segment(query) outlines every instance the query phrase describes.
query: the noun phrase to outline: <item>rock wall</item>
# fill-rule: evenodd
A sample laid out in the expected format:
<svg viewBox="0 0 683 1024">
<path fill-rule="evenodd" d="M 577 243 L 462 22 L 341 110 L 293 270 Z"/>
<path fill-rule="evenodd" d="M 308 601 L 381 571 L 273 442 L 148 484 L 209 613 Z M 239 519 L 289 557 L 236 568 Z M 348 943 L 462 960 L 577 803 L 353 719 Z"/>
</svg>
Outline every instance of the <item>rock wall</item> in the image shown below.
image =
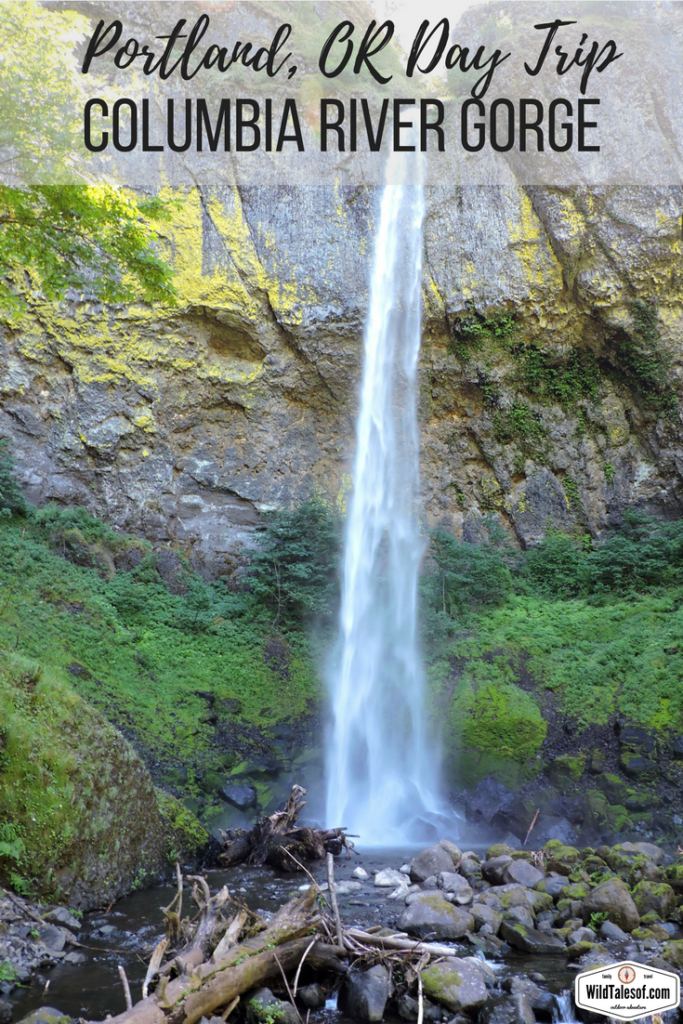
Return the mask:
<svg viewBox="0 0 683 1024">
<path fill-rule="evenodd" d="M 23 487 L 33 502 L 81 503 L 120 527 L 181 550 L 219 570 L 228 566 L 267 508 L 300 500 L 317 488 L 341 504 L 348 489 L 369 269 L 378 195 L 371 187 L 343 188 L 332 183 L 304 188 L 247 187 L 186 192 L 167 241 L 180 292 L 177 308 L 101 309 L 75 294 L 59 306 L 34 303 L 19 323 L 3 325 L 0 432 L 13 438 Z M 589 194 L 518 186 L 510 174 L 510 185 L 486 188 L 445 183 L 430 188 L 425 234 L 424 335 L 421 362 L 422 469 L 425 519 L 475 538 L 479 516 L 494 510 L 521 545 L 534 544 L 549 525 L 600 536 L 633 504 L 667 517 L 681 512 L 681 339 L 683 335 L 682 189 L 624 188 Z"/>
</svg>

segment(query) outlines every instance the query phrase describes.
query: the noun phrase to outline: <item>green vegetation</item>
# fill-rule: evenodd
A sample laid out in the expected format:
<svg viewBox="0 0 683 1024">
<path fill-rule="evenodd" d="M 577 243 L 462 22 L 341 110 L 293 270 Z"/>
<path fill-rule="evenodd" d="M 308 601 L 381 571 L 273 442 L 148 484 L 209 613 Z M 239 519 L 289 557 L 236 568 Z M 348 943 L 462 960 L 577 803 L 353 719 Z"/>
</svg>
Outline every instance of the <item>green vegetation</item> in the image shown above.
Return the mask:
<svg viewBox="0 0 683 1024">
<path fill-rule="evenodd" d="M 85 86 L 71 51 L 85 35 L 89 21 L 76 13 L 51 11 L 25 0 L 6 6 L 0 26 L 0 111 L 0 147 L 5 156 L 0 194 L 0 305 L 8 318 L 22 309 L 27 293 L 48 300 L 60 298 L 71 288 L 97 301 L 118 302 L 140 299 L 174 302 L 173 274 L 159 253 L 160 238 L 153 225 L 170 220 L 172 206 L 152 196 L 135 197 L 107 181 L 87 181 L 84 168 L 76 168 L 73 155 L 79 151 Z"/>
<path fill-rule="evenodd" d="M 573 350 L 568 357 L 558 358 L 555 354 L 531 345 L 520 347 L 519 353 L 522 357 L 522 366 L 520 381 L 526 391 L 538 401 L 555 402 L 565 407 L 573 406 L 582 398 L 594 397 L 597 393 L 601 377 L 597 361 L 592 354 Z"/>
<path fill-rule="evenodd" d="M 530 408 L 528 404 L 519 399 L 515 399 L 511 408 L 497 411 L 494 415 L 493 432 L 495 440 L 500 444 L 505 445 L 515 443 L 522 454 L 539 462 L 543 462 L 547 459 L 549 445 L 547 428 L 543 424 L 539 414 Z"/>
<path fill-rule="evenodd" d="M 512 313 L 506 313 L 491 317 L 486 316 L 476 311 L 472 304 L 469 316 L 455 318 L 451 324 L 451 337 L 449 343 L 449 350 L 460 359 L 467 360 L 473 352 L 480 350 L 488 339 L 500 344 L 507 343 L 517 327 Z"/>
<path fill-rule="evenodd" d="M 662 349 L 656 306 L 649 302 L 635 299 L 630 308 L 632 327 L 630 334 L 620 337 L 618 344 L 618 360 L 628 379 L 646 405 L 660 413 L 672 413 L 677 407 L 676 393 L 671 383 L 671 360 Z"/>
</svg>

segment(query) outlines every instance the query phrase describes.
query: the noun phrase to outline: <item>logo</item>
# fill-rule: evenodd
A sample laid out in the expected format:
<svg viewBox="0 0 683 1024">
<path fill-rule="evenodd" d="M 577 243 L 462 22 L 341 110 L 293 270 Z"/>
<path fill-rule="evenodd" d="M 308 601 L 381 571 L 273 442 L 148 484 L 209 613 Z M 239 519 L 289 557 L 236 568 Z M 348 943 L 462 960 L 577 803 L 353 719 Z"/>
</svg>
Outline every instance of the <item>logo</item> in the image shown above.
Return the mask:
<svg viewBox="0 0 683 1024">
<path fill-rule="evenodd" d="M 583 972 L 576 977 L 574 994 L 577 1006 L 618 1020 L 629 1021 L 679 1007 L 680 997 L 680 980 L 677 974 L 634 962 L 621 962 Z"/>
</svg>

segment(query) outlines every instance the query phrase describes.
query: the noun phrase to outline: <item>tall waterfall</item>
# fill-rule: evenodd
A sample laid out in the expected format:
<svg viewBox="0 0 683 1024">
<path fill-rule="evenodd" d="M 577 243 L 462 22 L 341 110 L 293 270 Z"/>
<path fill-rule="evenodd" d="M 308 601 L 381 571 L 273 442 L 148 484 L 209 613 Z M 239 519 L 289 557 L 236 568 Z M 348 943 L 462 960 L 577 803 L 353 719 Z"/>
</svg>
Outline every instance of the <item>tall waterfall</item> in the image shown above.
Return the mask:
<svg viewBox="0 0 683 1024">
<path fill-rule="evenodd" d="M 419 441 L 416 408 L 416 375 L 421 329 L 422 234 L 425 206 L 421 158 L 396 152 L 389 157 L 374 248 L 369 310 L 364 337 L 364 358 L 353 483 L 345 537 L 339 643 L 329 677 L 333 722 L 327 757 L 327 824 L 346 826 L 372 846 L 410 839 L 411 821 L 423 812 L 437 810 L 436 755 L 427 740 L 424 717 L 424 675 L 417 634 L 417 590 L 419 565 L 423 551 L 417 519 Z"/>
</svg>

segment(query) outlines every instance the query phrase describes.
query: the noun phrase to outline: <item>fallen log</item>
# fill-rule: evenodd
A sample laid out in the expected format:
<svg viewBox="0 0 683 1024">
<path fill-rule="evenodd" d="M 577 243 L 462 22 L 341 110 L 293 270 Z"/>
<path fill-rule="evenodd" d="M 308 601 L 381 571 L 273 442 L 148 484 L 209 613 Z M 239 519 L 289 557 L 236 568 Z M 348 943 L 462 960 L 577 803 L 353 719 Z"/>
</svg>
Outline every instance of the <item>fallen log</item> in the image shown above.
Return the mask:
<svg viewBox="0 0 683 1024">
<path fill-rule="evenodd" d="M 351 928 L 346 930 L 345 934 L 363 945 L 374 946 L 388 950 L 407 951 L 418 953 L 426 953 L 434 957 L 451 957 L 455 955 L 454 947 L 400 936 L 388 936 L 373 934 L 357 929 Z"/>
<path fill-rule="evenodd" d="M 284 809 L 259 819 L 250 830 L 238 829 L 221 831 L 225 848 L 218 858 L 224 866 L 228 867 L 243 863 L 260 866 L 266 863 L 281 870 L 292 872 L 302 870 L 301 862 L 324 859 L 329 852 L 337 856 L 345 849 L 350 852 L 353 846 L 343 827 L 323 830 L 307 827 L 294 827 L 299 815 L 306 803 L 303 799 L 307 791 L 295 784 Z"/>
<path fill-rule="evenodd" d="M 320 920 L 315 904 L 315 891 L 311 889 L 283 906 L 262 931 L 216 956 L 220 943 L 211 959 L 197 965 L 185 962 L 182 975 L 172 980 L 163 975 L 155 992 L 112 1020 L 119 1024 L 193 1024 L 203 1015 L 228 1004 L 237 996 L 279 975 L 278 959 L 284 970 L 296 969 L 310 944 L 312 935 Z M 330 946 L 318 951 L 317 958 L 333 958 L 344 953 Z M 307 957 L 309 962 L 315 962 L 316 946 Z"/>
</svg>

